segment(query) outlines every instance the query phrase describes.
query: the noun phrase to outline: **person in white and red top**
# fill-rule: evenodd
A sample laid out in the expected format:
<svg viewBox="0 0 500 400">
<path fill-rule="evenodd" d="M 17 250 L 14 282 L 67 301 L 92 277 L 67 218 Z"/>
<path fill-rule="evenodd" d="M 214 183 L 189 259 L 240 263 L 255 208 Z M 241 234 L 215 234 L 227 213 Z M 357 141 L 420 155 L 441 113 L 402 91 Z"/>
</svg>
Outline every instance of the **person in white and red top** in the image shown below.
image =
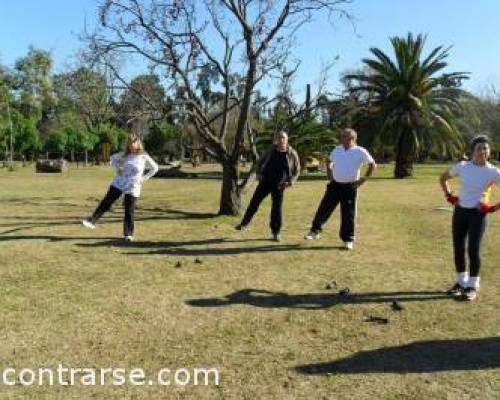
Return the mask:
<svg viewBox="0 0 500 400">
<path fill-rule="evenodd" d="M 312 240 L 319 239 L 322 226 L 328 219 L 339 203 L 341 207 L 341 215 L 340 236 L 344 243 L 344 247 L 349 250 L 353 249 L 353 244 L 355 237 L 355 221 L 357 190 L 373 173 L 376 167 L 375 162 L 367 150 L 360 146 L 356 146 L 357 134 L 354 129 L 347 128 L 342 130 L 341 135 L 341 145 L 334 148 L 330 155 L 330 162 L 328 166 L 328 176 L 330 180 L 323 198 L 316 213 L 309 232 L 305 235 L 305 239 Z M 364 164 L 368 165 L 366 176 L 360 177 L 360 169 Z"/>
<path fill-rule="evenodd" d="M 481 241 L 486 229 L 486 214 L 500 210 L 500 202 L 494 205 L 489 204 L 489 194 L 493 185 L 500 185 L 500 170 L 488 162 L 490 154 L 490 148 L 487 137 L 479 136 L 473 139 L 471 146 L 472 160 L 461 162 L 442 174 L 439 182 L 448 201 L 455 206 L 452 221 L 452 230 L 456 276 L 455 284 L 447 293 L 463 300 L 474 300 L 477 296 L 480 284 L 479 274 L 481 265 L 480 250 Z M 455 176 L 460 177 L 461 187 L 458 195 L 451 191 L 448 181 Z M 467 238 L 468 239 L 469 273 L 466 268 L 465 251 Z"/>
<path fill-rule="evenodd" d="M 132 241 L 134 230 L 134 212 L 137 199 L 140 195 L 142 184 L 158 172 L 158 166 L 154 160 L 145 152 L 140 138 L 134 134 L 130 134 L 127 139 L 126 150 L 122 153 L 115 154 L 111 157 L 110 164 L 116 169 L 116 175 L 109 188 L 107 193 L 96 209 L 91 217 L 82 220 L 82 225 L 93 230 L 97 222 L 105 212 L 109 210 L 113 203 L 123 194 L 125 211 L 124 220 L 124 237 L 125 241 Z"/>
</svg>

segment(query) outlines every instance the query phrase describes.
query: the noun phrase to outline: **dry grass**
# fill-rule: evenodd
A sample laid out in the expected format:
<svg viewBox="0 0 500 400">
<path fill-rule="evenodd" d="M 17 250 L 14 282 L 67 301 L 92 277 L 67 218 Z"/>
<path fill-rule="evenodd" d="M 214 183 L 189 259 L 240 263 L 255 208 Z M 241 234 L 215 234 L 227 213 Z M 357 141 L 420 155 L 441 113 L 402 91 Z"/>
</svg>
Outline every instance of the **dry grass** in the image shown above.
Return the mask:
<svg viewBox="0 0 500 400">
<path fill-rule="evenodd" d="M 0 387 L 1 398 L 59 399 L 324 399 L 492 399 L 500 397 L 500 384 L 499 241 L 500 215 L 492 214 L 483 247 L 482 291 L 477 302 L 468 305 L 445 298 L 441 292 L 453 282 L 449 211 L 432 211 L 435 206 L 445 206 L 436 179 L 445 166 L 441 166 L 419 166 L 416 180 L 374 179 L 361 189 L 358 213 L 358 239 L 354 252 L 338 250 L 338 211 L 326 227 L 323 240 L 312 243 L 302 240 L 324 190 L 325 181 L 304 179 L 285 198 L 285 225 L 281 244 L 267 241 L 269 201 L 265 202 L 247 233 L 233 231 L 237 218 L 215 217 L 220 187 L 217 179 L 154 179 L 146 185 L 137 215 L 136 242 L 126 246 L 120 242 L 122 207 L 107 215 L 95 231 L 84 230 L 77 221 L 93 209 L 110 182 L 111 170 L 103 168 L 73 169 L 62 175 L 35 175 L 29 167 L 12 173 L 0 169 L 0 365 L 19 368 L 47 366 L 140 367 L 152 373 L 163 367 L 219 367 L 222 385 L 206 387 L 109 386 L 99 387 Z M 349 287 L 352 294 L 344 299 L 325 285 L 335 279 L 338 289 Z M 374 324 L 363 321 L 369 314 L 389 318 L 389 324 Z M 390 176 L 390 166 L 378 170 L 378 177 Z M 405 308 L 399 312 L 391 309 L 391 301 L 397 301 Z"/>
</svg>

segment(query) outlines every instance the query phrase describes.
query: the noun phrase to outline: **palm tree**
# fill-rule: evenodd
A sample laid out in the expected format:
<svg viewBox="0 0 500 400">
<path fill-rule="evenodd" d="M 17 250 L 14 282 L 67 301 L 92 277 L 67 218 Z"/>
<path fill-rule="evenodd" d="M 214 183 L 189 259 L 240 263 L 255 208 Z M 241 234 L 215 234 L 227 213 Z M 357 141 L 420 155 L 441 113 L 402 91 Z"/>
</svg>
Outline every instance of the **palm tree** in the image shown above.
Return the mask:
<svg viewBox="0 0 500 400">
<path fill-rule="evenodd" d="M 346 76 L 353 83 L 351 89 L 361 100 L 362 106 L 358 114 L 371 121 L 376 121 L 373 127 L 376 131 L 377 139 L 385 145 L 393 147 L 396 155 L 395 178 L 402 178 L 413 175 L 413 160 L 422 151 L 436 150 L 443 154 L 457 154 L 463 150 L 463 141 L 455 123 L 455 118 L 461 111 L 460 99 L 467 93 L 459 88 L 462 80 L 468 78 L 468 73 L 458 72 L 437 74 L 448 65 L 446 61 L 450 48 L 436 47 L 422 60 L 423 48 L 426 40 L 426 36 L 408 34 L 407 38 L 394 37 L 390 39 L 394 52 L 394 61 L 377 47 L 369 50 L 376 57 L 362 59 L 366 68 L 360 72 Z"/>
</svg>

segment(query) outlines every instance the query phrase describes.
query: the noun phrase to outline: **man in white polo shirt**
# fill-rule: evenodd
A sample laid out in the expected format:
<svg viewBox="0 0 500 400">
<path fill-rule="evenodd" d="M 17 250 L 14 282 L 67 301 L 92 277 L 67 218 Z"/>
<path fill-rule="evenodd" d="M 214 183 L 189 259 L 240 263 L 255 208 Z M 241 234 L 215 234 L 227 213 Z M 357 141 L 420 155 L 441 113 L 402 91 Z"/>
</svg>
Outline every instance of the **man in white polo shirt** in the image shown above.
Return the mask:
<svg viewBox="0 0 500 400">
<path fill-rule="evenodd" d="M 325 193 L 314 218 L 310 231 L 305 235 L 305 239 L 312 240 L 319 239 L 322 226 L 328 219 L 339 203 L 341 207 L 341 215 L 340 236 L 346 249 L 352 250 L 355 237 L 355 219 L 357 190 L 373 173 L 376 167 L 375 162 L 367 150 L 362 147 L 356 145 L 357 134 L 354 129 L 347 128 L 342 130 L 341 135 L 341 145 L 335 147 L 330 155 L 330 163 L 328 167 L 328 176 L 330 180 Z M 364 177 L 360 177 L 360 169 L 363 164 L 369 165 Z"/>
</svg>

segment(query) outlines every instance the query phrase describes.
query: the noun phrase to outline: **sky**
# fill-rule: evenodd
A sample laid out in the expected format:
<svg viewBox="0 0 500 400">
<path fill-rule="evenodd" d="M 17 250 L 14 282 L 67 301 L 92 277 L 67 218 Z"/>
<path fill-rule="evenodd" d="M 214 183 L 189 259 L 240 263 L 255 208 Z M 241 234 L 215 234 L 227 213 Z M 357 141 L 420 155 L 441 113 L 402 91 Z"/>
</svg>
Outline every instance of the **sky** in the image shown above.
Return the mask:
<svg viewBox="0 0 500 400">
<path fill-rule="evenodd" d="M 298 31 L 294 54 L 301 62 L 294 85 L 298 93 L 308 83 L 315 84 L 322 65 L 338 57 L 331 72 L 330 86 L 334 91 L 338 86 L 338 78 L 343 72 L 360 67 L 362 58 L 370 56 L 369 47 L 378 47 L 390 53 L 389 36 L 405 36 L 409 32 L 427 34 L 427 50 L 440 45 L 453 46 L 449 58 L 449 71 L 470 71 L 470 79 L 464 84 L 465 88 L 476 93 L 483 93 L 491 83 L 500 89 L 500 0 L 355 0 L 344 8 L 355 18 L 351 21 L 335 18 L 333 27 L 323 19 L 318 19 Z M 78 36 L 82 33 L 86 22 L 91 27 L 96 21 L 97 0 L 0 0 L 0 63 L 12 67 L 16 59 L 26 54 L 30 45 L 50 51 L 54 60 L 54 71 L 58 73 L 74 63 L 74 55 L 81 46 Z"/>
</svg>

